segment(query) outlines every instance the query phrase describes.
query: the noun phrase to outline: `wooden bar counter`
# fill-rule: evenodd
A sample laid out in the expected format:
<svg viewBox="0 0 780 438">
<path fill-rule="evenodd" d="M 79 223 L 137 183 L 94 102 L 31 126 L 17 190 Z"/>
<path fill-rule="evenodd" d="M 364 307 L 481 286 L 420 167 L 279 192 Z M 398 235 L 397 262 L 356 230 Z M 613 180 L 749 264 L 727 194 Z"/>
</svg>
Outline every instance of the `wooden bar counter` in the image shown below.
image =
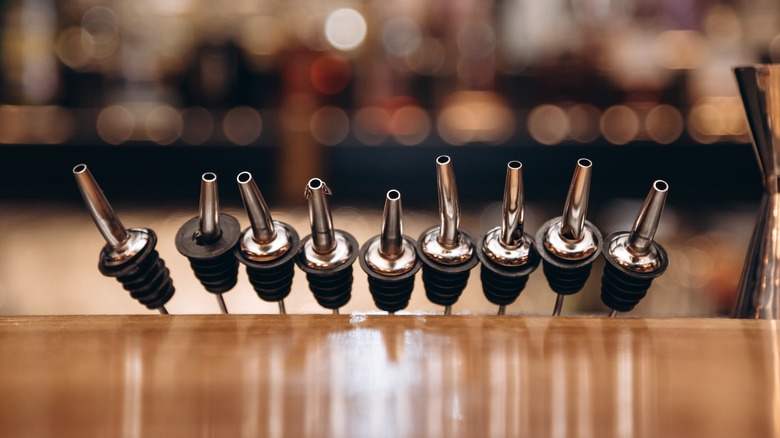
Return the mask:
<svg viewBox="0 0 780 438">
<path fill-rule="evenodd" d="M 780 436 L 780 338 L 777 322 L 709 319 L 652 319 L 577 317 L 357 315 L 313 315 L 63 316 L 0 318 L 0 436 L 115 437 L 225 436 L 437 437 L 538 436 L 621 437 L 751 437 Z"/>
</svg>

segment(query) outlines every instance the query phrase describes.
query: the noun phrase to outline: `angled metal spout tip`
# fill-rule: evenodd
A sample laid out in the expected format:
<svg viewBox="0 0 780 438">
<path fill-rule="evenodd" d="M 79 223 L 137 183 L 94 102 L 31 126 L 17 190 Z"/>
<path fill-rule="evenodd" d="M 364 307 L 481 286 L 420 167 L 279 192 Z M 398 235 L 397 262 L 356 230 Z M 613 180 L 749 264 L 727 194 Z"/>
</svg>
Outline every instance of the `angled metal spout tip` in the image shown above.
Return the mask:
<svg viewBox="0 0 780 438">
<path fill-rule="evenodd" d="M 440 225 L 438 239 L 439 244 L 446 248 L 450 248 L 459 244 L 459 233 L 460 209 L 455 176 L 450 157 L 443 154 L 436 159 L 436 166 L 437 184 L 439 205 Z"/>
<path fill-rule="evenodd" d="M 381 230 L 379 251 L 381 255 L 389 259 L 396 259 L 404 252 L 402 234 L 403 236 L 402 212 L 401 195 L 398 190 L 391 190 L 387 192 L 384 206 L 382 226 Z"/>
<path fill-rule="evenodd" d="M 501 235 L 500 236 L 502 244 L 508 247 L 514 247 L 518 245 L 523 235 L 524 211 L 524 194 L 522 168 L 521 162 L 517 161 L 510 161 L 507 166 L 502 212 Z"/>
<path fill-rule="evenodd" d="M 217 175 L 211 172 L 202 174 L 201 183 L 199 209 L 199 226 L 198 237 L 206 242 L 212 242 L 218 240 L 221 236 L 221 230 L 219 222 L 219 207 L 217 181 Z"/>
<path fill-rule="evenodd" d="M 257 185 L 252 177 L 251 173 L 245 171 L 240 173 L 237 178 L 237 181 L 243 202 L 250 221 L 254 241 L 261 244 L 267 243 L 273 241 L 276 237 L 276 233 L 271 214 L 269 209 Z"/>
<path fill-rule="evenodd" d="M 577 162 L 565 203 L 560 232 L 561 236 L 571 241 L 580 241 L 583 236 L 583 230 L 588 206 L 590 186 L 592 170 L 592 162 L 588 159 L 584 158 L 580 158 Z"/>
<path fill-rule="evenodd" d="M 73 168 L 73 174 L 82 197 L 89 212 L 94 222 L 107 243 L 112 248 L 117 248 L 123 245 L 129 239 L 129 235 L 105 197 L 102 191 L 89 170 L 85 164 L 79 164 Z"/>
<path fill-rule="evenodd" d="M 634 254 L 639 255 L 645 255 L 649 252 L 662 215 L 668 192 L 669 186 L 664 180 L 656 180 L 653 184 L 637 217 L 628 238 L 628 250 Z"/>
<path fill-rule="evenodd" d="M 312 243 L 314 251 L 320 254 L 330 254 L 336 247 L 336 243 L 331 212 L 329 208 L 326 196 L 332 194 L 329 188 L 320 178 L 312 178 L 308 183 L 305 190 L 305 196 L 308 201 L 309 213 L 312 236 Z"/>
</svg>

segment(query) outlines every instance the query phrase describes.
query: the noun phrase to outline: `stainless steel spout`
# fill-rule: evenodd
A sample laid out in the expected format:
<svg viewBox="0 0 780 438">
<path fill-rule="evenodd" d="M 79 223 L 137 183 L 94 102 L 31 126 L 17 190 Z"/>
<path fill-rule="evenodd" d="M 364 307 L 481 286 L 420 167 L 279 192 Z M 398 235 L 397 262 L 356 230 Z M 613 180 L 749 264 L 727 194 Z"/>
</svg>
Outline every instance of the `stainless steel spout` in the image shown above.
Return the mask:
<svg viewBox="0 0 780 438">
<path fill-rule="evenodd" d="M 201 181 L 201 187 L 199 209 L 199 238 L 205 242 L 213 242 L 219 239 L 221 235 L 221 231 L 219 223 L 219 206 L 218 199 L 217 178 L 216 174 L 210 172 L 202 174 Z"/>
<path fill-rule="evenodd" d="M 364 260 L 360 261 L 365 263 L 367 267 L 377 274 L 393 277 L 405 274 L 412 270 L 418 263 L 413 241 L 404 238 L 403 229 L 401 195 L 398 190 L 389 190 L 386 195 L 383 214 L 383 220 L 380 234 L 368 240 L 363 254 Z"/>
<path fill-rule="evenodd" d="M 402 233 L 403 234 L 402 212 L 401 197 L 400 192 L 396 190 L 389 190 L 386 197 L 383 214 L 383 220 L 381 229 L 379 253 L 384 257 L 392 260 L 396 259 L 403 254 L 404 250 Z"/>
<path fill-rule="evenodd" d="M 246 211 L 250 221 L 254 241 L 258 243 L 267 243 L 273 241 L 277 236 L 270 211 L 257 185 L 249 172 L 243 172 L 238 175 L 237 180 L 241 196 L 245 206 Z"/>
<path fill-rule="evenodd" d="M 652 246 L 653 240 L 661 218 L 668 192 L 668 184 L 662 180 L 656 180 L 653 185 L 638 215 L 628 238 L 627 250 L 633 254 L 641 256 L 647 255 Z"/>
<path fill-rule="evenodd" d="M 581 158 L 577 162 L 564 207 L 560 232 L 561 236 L 568 240 L 578 242 L 582 237 L 588 204 L 592 169 L 592 162 L 585 158 Z"/>
<path fill-rule="evenodd" d="M 444 155 L 438 157 L 436 161 L 436 169 L 438 193 L 439 205 L 440 225 L 438 239 L 439 244 L 445 248 L 451 248 L 459 245 L 459 233 L 460 211 L 458 194 L 454 171 L 449 156 Z"/>
<path fill-rule="evenodd" d="M 505 186 L 502 213 L 501 236 L 501 243 L 507 247 L 512 248 L 516 247 L 522 239 L 523 234 L 524 212 L 522 165 L 519 161 L 510 161 L 507 166 Z"/>
<path fill-rule="evenodd" d="M 305 190 L 305 196 L 308 201 L 309 209 L 310 222 L 312 234 L 312 242 L 314 251 L 320 254 L 328 254 L 334 251 L 336 247 L 336 243 L 331 213 L 328 205 L 326 196 L 332 194 L 327 185 L 320 178 L 313 178 L 308 183 Z"/>
<path fill-rule="evenodd" d="M 112 248 L 118 248 L 124 245 L 128 241 L 129 236 L 113 209 L 105 197 L 101 189 L 85 164 L 79 164 L 73 168 L 73 173 L 78 187 L 87 208 L 94 222 L 108 245 Z"/>
</svg>

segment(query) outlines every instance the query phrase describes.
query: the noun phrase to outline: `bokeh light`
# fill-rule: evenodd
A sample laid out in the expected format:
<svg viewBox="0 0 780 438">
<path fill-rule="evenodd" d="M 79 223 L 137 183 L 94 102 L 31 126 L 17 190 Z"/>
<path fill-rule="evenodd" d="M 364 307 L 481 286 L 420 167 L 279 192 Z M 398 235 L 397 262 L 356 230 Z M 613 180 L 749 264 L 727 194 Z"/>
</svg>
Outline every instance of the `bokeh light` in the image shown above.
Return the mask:
<svg viewBox="0 0 780 438">
<path fill-rule="evenodd" d="M 133 134 L 136 122 L 133 113 L 126 107 L 122 105 L 111 105 L 101 110 L 98 116 L 96 127 L 98 134 L 103 141 L 112 144 L 120 144 L 128 140 Z"/>
<path fill-rule="evenodd" d="M 74 134 L 74 119 L 70 111 L 65 108 L 51 105 L 36 106 L 0 105 L 0 143 L 7 144 L 56 144 L 65 142 Z M 47 129 L 39 129 L 44 125 Z"/>
<path fill-rule="evenodd" d="M 165 145 L 170 144 L 177 140 L 182 133 L 183 127 L 182 117 L 176 109 L 166 105 L 161 105 L 153 108 L 147 115 L 145 121 L 145 125 L 146 135 L 148 139 L 158 144 Z"/>
<path fill-rule="evenodd" d="M 75 118 L 70 110 L 59 106 L 47 105 L 31 107 L 28 113 L 26 131 L 32 134 L 31 142 L 39 142 L 45 144 L 56 144 L 63 143 L 70 139 L 75 133 Z M 46 129 L 35 129 L 35 126 L 46 126 Z"/>
<path fill-rule="evenodd" d="M 589 143 L 594 141 L 600 136 L 599 124 L 601 116 L 600 110 L 594 106 L 589 104 L 576 104 L 569 109 L 567 114 L 569 122 L 569 134 L 571 138 L 581 143 Z"/>
<path fill-rule="evenodd" d="M 358 140 L 364 144 L 373 146 L 378 145 L 385 141 L 388 137 L 390 129 L 390 116 L 385 109 L 377 106 L 370 106 L 359 109 L 355 114 L 353 118 L 353 133 Z"/>
<path fill-rule="evenodd" d="M 629 107 L 624 105 L 616 105 L 607 109 L 603 114 L 600 122 L 600 126 L 603 136 L 610 142 L 618 145 L 622 145 L 634 140 L 639 132 L 640 126 L 639 120 L 635 111 Z"/>
<path fill-rule="evenodd" d="M 93 59 L 90 53 L 94 53 L 94 42 L 92 36 L 82 28 L 77 26 L 70 26 L 62 31 L 59 35 L 56 48 L 56 52 L 59 60 L 67 66 L 75 70 L 83 70 L 89 67 Z"/>
<path fill-rule="evenodd" d="M 401 16 L 399 17 L 392 17 L 387 20 L 382 28 L 381 39 L 383 45 L 385 49 L 390 55 L 401 58 L 410 56 L 418 50 L 422 44 L 422 32 L 418 23 L 409 17 Z"/>
<path fill-rule="evenodd" d="M 528 129 L 531 136 L 540 143 L 547 145 L 552 145 L 557 144 L 564 140 L 569 133 L 570 124 L 568 116 L 564 110 L 558 106 L 549 104 L 544 104 L 533 109 L 529 115 L 528 120 Z"/>
<path fill-rule="evenodd" d="M 87 10 L 82 17 L 81 23 L 82 33 L 82 48 L 90 57 L 98 59 L 107 57 L 114 53 L 119 47 L 119 20 L 115 12 L 107 6 L 101 5 L 96 5 Z"/>
<path fill-rule="evenodd" d="M 393 136 L 398 143 L 409 146 L 420 144 L 429 136 L 431 129 L 431 121 L 426 111 L 418 106 L 412 105 L 408 105 L 397 109 L 392 116 L 390 125 Z"/>
<path fill-rule="evenodd" d="M 325 145 L 332 146 L 340 143 L 345 139 L 349 132 L 349 118 L 343 110 L 337 107 L 332 106 L 328 106 L 318 109 L 313 115 L 311 121 L 311 132 L 313 137 L 320 143 Z"/>
<path fill-rule="evenodd" d="M 459 31 L 456 39 L 458 47 L 461 53 L 468 58 L 482 59 L 492 54 L 497 40 L 493 28 L 489 23 L 482 21 L 476 21 L 470 22 L 463 26 Z"/>
<path fill-rule="evenodd" d="M 150 12 L 160 15 L 167 16 L 181 15 L 191 12 L 196 5 L 198 0 L 135 0 L 137 10 L 143 14 Z"/>
<path fill-rule="evenodd" d="M 24 119 L 25 119 L 22 108 L 10 105 L 0 106 L 0 142 L 8 144 L 16 144 L 23 143 L 26 136 Z"/>
<path fill-rule="evenodd" d="M 684 127 L 684 123 L 682 115 L 679 110 L 670 105 L 658 105 L 651 109 L 647 115 L 645 121 L 646 131 L 650 138 L 659 143 L 664 144 L 668 144 L 673 142 L 679 138 L 683 131 Z"/>
<path fill-rule="evenodd" d="M 312 84 L 316 90 L 323 94 L 332 95 L 336 94 L 344 90 L 351 80 L 352 72 L 349 64 L 342 56 L 334 54 L 323 54 L 314 60 L 311 67 L 311 72 L 310 76 Z"/>
<path fill-rule="evenodd" d="M 514 132 L 515 126 L 514 116 L 504 100 L 496 93 L 480 91 L 462 91 L 451 94 L 437 120 L 437 129 L 442 138 L 447 142 L 454 145 L 459 145 L 472 142 L 500 143 L 507 140 Z"/>
<path fill-rule="evenodd" d="M 704 143 L 710 143 L 733 137 L 744 140 L 748 132 L 748 128 L 740 98 L 736 96 L 723 96 L 721 97 L 709 97 L 698 100 L 689 113 L 688 118 L 688 133 L 697 141 Z"/>
<path fill-rule="evenodd" d="M 773 38 L 769 46 L 768 53 L 769 51 L 769 56 L 772 62 L 776 63 L 780 62 L 780 34 L 779 34 Z"/>
<path fill-rule="evenodd" d="M 228 140 L 238 145 L 247 145 L 256 141 L 260 136 L 262 129 L 262 120 L 260 114 L 253 108 L 245 106 L 239 106 L 228 111 L 224 118 L 222 126 L 224 133 Z"/>
<path fill-rule="evenodd" d="M 378 145 L 389 140 L 402 145 L 421 144 L 435 131 L 448 143 L 503 142 L 514 134 L 517 113 L 524 119 L 531 137 L 542 144 L 591 143 L 603 135 L 608 142 L 652 141 L 663 144 L 677 141 L 685 128 L 695 142 L 746 141 L 747 131 L 740 111 L 730 115 L 736 91 L 729 65 L 780 60 L 780 31 L 773 20 L 779 5 L 768 5 L 764 14 L 745 0 L 729 3 L 701 3 L 680 8 L 662 4 L 637 9 L 628 1 L 599 4 L 586 0 L 536 6 L 486 4 L 472 7 L 408 3 L 299 2 L 283 5 L 245 0 L 216 4 L 194 0 L 137 0 L 129 6 L 120 1 L 65 1 L 61 3 L 34 0 L 9 3 L 2 54 L 7 102 L 21 109 L 11 119 L 38 114 L 27 106 L 57 104 L 84 108 L 62 116 L 95 125 L 101 140 L 114 144 L 130 141 L 201 144 L 224 137 L 243 145 L 258 140 L 263 120 L 251 127 L 239 126 L 233 118 L 259 119 L 258 107 L 271 108 L 282 130 L 309 133 L 329 113 L 321 107 L 336 108 L 348 116 L 348 133 L 316 130 L 328 144 L 351 133 L 362 145 Z M 597 82 L 570 81 L 557 73 L 571 70 L 596 76 Z M 54 141 L 30 134 L 16 140 Z M 409 96 L 410 102 L 387 103 L 395 96 Z M 173 107 L 194 106 L 177 113 Z M 538 95 L 526 93 L 541 86 Z M 556 20 L 538 20 L 555 14 Z M 4 138 L 13 138 L 13 127 Z M 671 94 L 686 93 L 677 100 Z"/>
<path fill-rule="evenodd" d="M 432 37 L 424 37 L 419 49 L 407 58 L 407 64 L 410 69 L 416 73 L 423 75 L 432 75 L 439 72 L 444 64 L 446 56 L 446 51 L 443 44 L 437 39 Z"/>
<path fill-rule="evenodd" d="M 359 12 L 354 9 L 348 8 L 342 8 L 334 11 L 326 17 L 325 26 L 325 35 L 327 40 L 330 45 L 339 50 L 346 51 L 354 50 L 360 46 L 366 38 L 367 30 L 367 25 L 365 19 Z"/>
</svg>

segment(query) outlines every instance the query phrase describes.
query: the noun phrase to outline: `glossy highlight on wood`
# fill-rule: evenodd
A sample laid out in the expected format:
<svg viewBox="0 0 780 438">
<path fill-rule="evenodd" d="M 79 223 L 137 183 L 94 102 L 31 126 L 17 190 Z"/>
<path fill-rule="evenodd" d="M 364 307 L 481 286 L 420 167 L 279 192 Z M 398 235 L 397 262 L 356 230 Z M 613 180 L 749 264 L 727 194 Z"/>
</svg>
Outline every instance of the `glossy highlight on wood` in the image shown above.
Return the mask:
<svg viewBox="0 0 780 438">
<path fill-rule="evenodd" d="M 490 316 L 376 315 L 347 315 L 57 316 L 0 318 L 0 430 L 3 436 L 315 436 L 459 436 L 570 436 L 593 437 L 628 436 L 776 436 L 780 434 L 780 348 L 778 327 L 775 321 Z"/>
</svg>

